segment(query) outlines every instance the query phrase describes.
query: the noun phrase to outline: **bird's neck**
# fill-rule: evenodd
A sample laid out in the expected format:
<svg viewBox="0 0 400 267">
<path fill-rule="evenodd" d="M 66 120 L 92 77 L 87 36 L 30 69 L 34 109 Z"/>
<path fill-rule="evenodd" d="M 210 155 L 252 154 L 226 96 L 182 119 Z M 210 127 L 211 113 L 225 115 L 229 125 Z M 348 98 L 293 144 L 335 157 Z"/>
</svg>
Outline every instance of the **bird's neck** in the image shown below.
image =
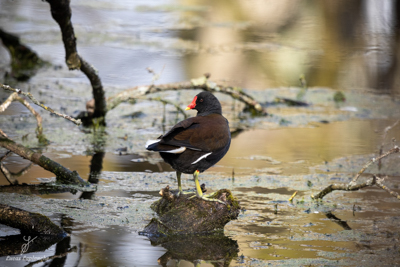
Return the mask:
<svg viewBox="0 0 400 267">
<path fill-rule="evenodd" d="M 214 108 L 216 109 L 201 111 L 203 112 L 199 112 L 198 111 L 197 116 L 205 116 L 213 114 L 217 114 L 222 115 L 222 112 L 221 108 L 217 109 L 219 108 Z"/>
<path fill-rule="evenodd" d="M 200 112 L 201 111 L 197 111 L 197 116 L 206 116 L 212 114 L 217 114 L 222 115 L 222 110 L 221 106 L 217 107 L 213 106 L 215 107 L 213 107 L 209 109 L 203 110 Z"/>
</svg>

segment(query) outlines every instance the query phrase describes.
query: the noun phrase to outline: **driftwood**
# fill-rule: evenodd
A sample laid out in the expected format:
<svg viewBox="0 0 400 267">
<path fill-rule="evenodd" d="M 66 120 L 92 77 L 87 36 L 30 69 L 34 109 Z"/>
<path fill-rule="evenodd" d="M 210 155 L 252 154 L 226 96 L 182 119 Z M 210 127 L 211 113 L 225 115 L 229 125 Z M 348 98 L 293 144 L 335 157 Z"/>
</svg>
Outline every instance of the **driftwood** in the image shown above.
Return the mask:
<svg viewBox="0 0 400 267">
<path fill-rule="evenodd" d="M 170 191 L 168 186 L 160 191 L 162 198 L 151 205 L 151 207 L 159 216 L 159 218 L 153 218 L 141 233 L 148 236 L 168 236 L 179 235 L 198 234 L 213 233 L 216 231 L 221 231 L 228 222 L 237 218 L 240 211 L 239 203 L 229 190 L 222 189 L 213 194 L 212 198 L 222 200 L 225 204 L 214 201 L 205 201 L 196 197 L 190 198 L 189 194 L 178 197 Z"/>
<path fill-rule="evenodd" d="M 87 184 L 79 175 L 76 171 L 71 171 L 58 163 L 48 158 L 43 155 L 21 145 L 7 138 L 0 135 L 0 146 L 5 148 L 36 164 L 53 173 L 56 175 L 57 182 L 67 184 L 71 184 L 83 186 L 86 186 Z"/>
<path fill-rule="evenodd" d="M 6 205 L 0 204 L 0 223 L 9 226 L 20 229 L 21 234 L 40 235 L 50 235 L 54 236 L 65 237 L 66 233 L 58 226 L 51 222 L 49 218 L 45 216 L 38 213 L 33 213 L 13 207 Z"/>
<path fill-rule="evenodd" d="M 70 70 L 80 69 L 88 78 L 92 86 L 92 91 L 95 102 L 94 112 L 92 116 L 94 118 L 105 117 L 107 111 L 106 109 L 105 94 L 100 77 L 95 69 L 78 54 L 76 46 L 76 39 L 71 20 L 71 15 L 70 0 L 45 0 L 50 4 L 51 12 L 53 19 L 59 24 L 66 53 L 66 64 Z"/>
<path fill-rule="evenodd" d="M 337 190 L 348 191 L 356 191 L 363 188 L 370 186 L 376 185 L 380 188 L 383 189 L 393 196 L 400 200 L 399 194 L 391 190 L 384 185 L 383 182 L 384 179 L 373 175 L 374 176 L 366 181 L 366 182 L 359 184 L 356 183 L 358 179 L 365 171 L 371 164 L 378 162 L 382 159 L 392 154 L 400 152 L 400 148 L 396 145 L 395 147 L 383 154 L 376 158 L 372 159 L 364 165 L 362 169 L 355 175 L 351 182 L 347 184 L 332 184 L 325 188 L 317 194 L 310 196 L 314 199 L 321 199 L 328 194 L 332 192 Z"/>
<path fill-rule="evenodd" d="M 239 88 L 216 83 L 209 80 L 209 74 L 207 74 L 202 77 L 188 81 L 174 83 L 155 85 L 154 84 L 143 86 L 138 86 L 121 92 L 107 99 L 107 110 L 111 110 L 123 102 L 134 101 L 146 95 L 164 91 L 174 90 L 195 89 L 200 89 L 212 92 L 218 92 L 226 94 L 244 103 L 249 110 L 256 115 L 266 115 L 267 113 L 260 103 L 257 102 L 254 98 L 247 94 Z"/>
</svg>

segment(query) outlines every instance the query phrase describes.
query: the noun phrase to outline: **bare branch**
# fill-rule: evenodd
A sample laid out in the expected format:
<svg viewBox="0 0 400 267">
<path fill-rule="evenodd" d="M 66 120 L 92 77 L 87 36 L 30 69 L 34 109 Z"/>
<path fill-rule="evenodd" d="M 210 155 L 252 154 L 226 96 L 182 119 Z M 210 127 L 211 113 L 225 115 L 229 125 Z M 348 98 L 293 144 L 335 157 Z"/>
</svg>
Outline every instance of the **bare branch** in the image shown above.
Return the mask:
<svg viewBox="0 0 400 267">
<path fill-rule="evenodd" d="M 397 193 L 391 190 L 383 184 L 384 178 L 382 178 L 374 176 L 376 179 L 376 185 L 386 191 L 391 195 L 395 197 L 400 200 L 400 195 Z"/>
<path fill-rule="evenodd" d="M 92 94 L 95 101 L 93 117 L 96 118 L 101 117 L 105 117 L 106 113 L 106 105 L 105 94 L 100 77 L 96 69 L 88 63 L 78 54 L 76 46 L 76 39 L 71 19 L 72 14 L 69 0 L 45 0 L 50 4 L 51 12 L 53 19 L 59 24 L 66 53 L 66 64 L 70 70 L 80 69 L 88 78 L 92 86 Z"/>
<path fill-rule="evenodd" d="M 375 176 L 375 175 L 364 183 L 360 184 L 356 184 L 356 182 L 359 177 L 371 164 L 380 160 L 392 154 L 400 152 L 400 148 L 396 145 L 395 147 L 383 154 L 377 158 L 373 158 L 359 171 L 352 181 L 347 184 L 332 184 L 327 187 L 314 196 L 310 196 L 314 199 L 321 199 L 325 196 L 333 191 L 337 190 L 348 191 L 355 191 L 368 186 L 376 185 L 390 193 L 393 196 L 400 199 L 399 195 L 395 192 L 394 192 L 389 189 L 382 183 L 383 179 Z"/>
<path fill-rule="evenodd" d="M 167 84 L 155 85 L 137 86 L 133 88 L 126 90 L 108 98 L 107 103 L 107 110 L 111 110 L 121 103 L 134 100 L 142 96 L 158 92 L 173 90 L 196 89 L 200 89 L 212 92 L 218 92 L 223 93 L 229 95 L 233 98 L 238 100 L 244 103 L 258 114 L 262 114 L 263 115 L 267 114 L 263 107 L 255 100 L 249 95 L 244 92 L 239 88 L 224 85 L 213 82 L 208 80 L 208 76 L 202 76 L 202 77 L 188 81 Z"/>
<path fill-rule="evenodd" d="M 39 113 L 35 111 L 31 105 L 24 99 L 20 97 L 19 96 L 16 92 L 15 92 L 10 95 L 2 105 L 0 105 L 0 112 L 2 112 L 7 108 L 8 108 L 12 101 L 18 101 L 26 107 L 35 117 L 37 121 L 37 126 L 36 130 L 37 138 L 39 139 L 39 143 L 44 144 L 48 144 L 49 142 L 43 133 L 42 120 L 42 118 Z"/>
<path fill-rule="evenodd" d="M 26 93 L 22 91 L 19 89 L 15 89 L 7 85 L 1 84 L 0 82 L 0 87 L 8 91 L 10 91 L 26 96 L 31 99 L 33 103 L 54 114 L 58 116 L 66 119 L 71 121 L 77 125 L 79 125 L 82 123 L 80 119 L 76 120 L 73 118 L 67 115 L 59 113 L 53 110 L 53 109 L 42 104 L 30 93 Z"/>
<path fill-rule="evenodd" d="M 368 162 L 364 166 L 356 175 L 353 179 L 348 185 L 348 187 L 354 186 L 357 180 L 364 171 L 372 164 L 394 153 L 396 153 L 400 152 L 400 148 L 397 146 L 395 146 L 395 147 L 383 154 L 376 158 L 373 158 Z"/>
<path fill-rule="evenodd" d="M 337 190 L 346 191 L 356 191 L 365 187 L 367 187 L 375 184 L 375 180 L 372 178 L 368 180 L 365 183 L 352 186 L 350 186 L 346 184 L 332 184 L 327 187 L 321 191 L 316 195 L 312 195 L 310 196 L 314 199 L 321 199 L 328 194 L 332 192 Z"/>
</svg>

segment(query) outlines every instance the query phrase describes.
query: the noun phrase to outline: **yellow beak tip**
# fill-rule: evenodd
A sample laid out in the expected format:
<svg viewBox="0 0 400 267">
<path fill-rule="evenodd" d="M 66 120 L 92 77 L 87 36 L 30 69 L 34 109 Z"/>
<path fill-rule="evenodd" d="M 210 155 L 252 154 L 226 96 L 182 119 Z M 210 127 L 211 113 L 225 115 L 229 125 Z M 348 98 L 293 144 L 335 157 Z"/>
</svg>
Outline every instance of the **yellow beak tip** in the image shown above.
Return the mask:
<svg viewBox="0 0 400 267">
<path fill-rule="evenodd" d="M 192 109 L 190 107 L 186 107 L 185 110 L 186 111 Z"/>
</svg>

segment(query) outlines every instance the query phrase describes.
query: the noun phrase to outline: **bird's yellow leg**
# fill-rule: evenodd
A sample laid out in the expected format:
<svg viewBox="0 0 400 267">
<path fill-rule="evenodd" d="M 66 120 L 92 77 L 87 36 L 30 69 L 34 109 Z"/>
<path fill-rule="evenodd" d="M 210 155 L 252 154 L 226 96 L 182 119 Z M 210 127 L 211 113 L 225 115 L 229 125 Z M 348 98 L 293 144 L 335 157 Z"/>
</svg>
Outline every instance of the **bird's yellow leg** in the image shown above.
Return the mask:
<svg viewBox="0 0 400 267">
<path fill-rule="evenodd" d="M 177 170 L 176 175 L 177 175 L 178 189 L 179 190 L 178 192 L 179 196 L 182 192 L 181 179 L 181 172 L 178 172 Z"/>
<path fill-rule="evenodd" d="M 199 172 L 200 171 L 196 170 L 193 175 L 194 177 L 196 188 L 196 195 L 197 197 L 202 199 L 206 201 L 212 201 L 222 203 L 222 204 L 226 204 L 226 203 L 218 199 L 210 198 L 206 197 L 203 193 L 201 189 L 200 184 L 198 178 Z M 191 196 L 190 198 L 192 198 Z"/>
<path fill-rule="evenodd" d="M 183 192 L 181 182 L 181 175 L 182 173 L 177 171 L 176 174 L 177 175 L 178 189 L 177 197 L 178 197 L 182 194 L 190 194 L 194 192 Z"/>
<path fill-rule="evenodd" d="M 203 193 L 200 186 L 198 178 L 199 172 L 200 171 L 196 170 L 193 175 L 194 177 L 196 189 L 197 195 L 198 198 L 202 198 L 203 197 Z"/>
</svg>

